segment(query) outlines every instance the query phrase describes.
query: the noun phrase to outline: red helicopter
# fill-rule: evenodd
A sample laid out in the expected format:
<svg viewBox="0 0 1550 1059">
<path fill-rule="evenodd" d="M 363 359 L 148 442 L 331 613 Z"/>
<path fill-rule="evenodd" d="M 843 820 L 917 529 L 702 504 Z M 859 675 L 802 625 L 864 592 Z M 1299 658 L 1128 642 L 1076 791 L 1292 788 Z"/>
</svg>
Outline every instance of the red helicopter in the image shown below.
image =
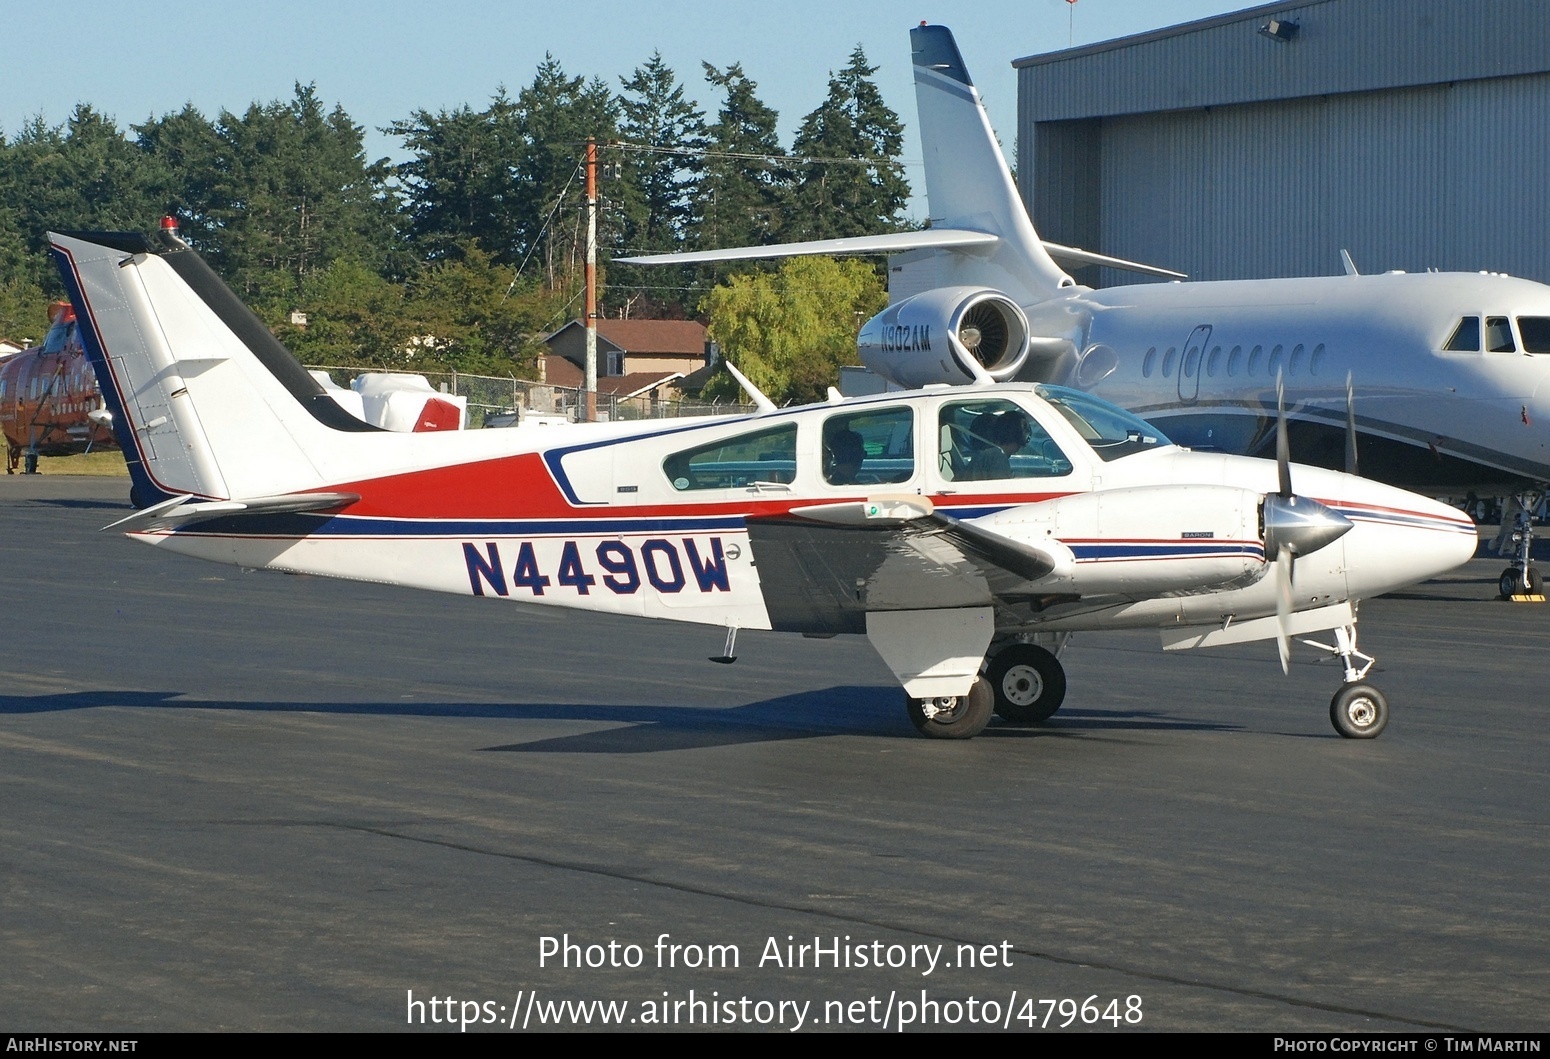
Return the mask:
<svg viewBox="0 0 1550 1059">
<path fill-rule="evenodd" d="M 86 357 L 79 338 L 74 310 L 68 302 L 57 302 L 50 306 L 51 326 L 42 344 L 16 353 L 0 361 L 0 429 L 6 438 L 8 475 L 22 466 L 25 473 L 37 473 L 37 457 L 85 453 L 97 448 L 116 448 L 111 415 L 104 407 L 96 376 Z"/>
</svg>

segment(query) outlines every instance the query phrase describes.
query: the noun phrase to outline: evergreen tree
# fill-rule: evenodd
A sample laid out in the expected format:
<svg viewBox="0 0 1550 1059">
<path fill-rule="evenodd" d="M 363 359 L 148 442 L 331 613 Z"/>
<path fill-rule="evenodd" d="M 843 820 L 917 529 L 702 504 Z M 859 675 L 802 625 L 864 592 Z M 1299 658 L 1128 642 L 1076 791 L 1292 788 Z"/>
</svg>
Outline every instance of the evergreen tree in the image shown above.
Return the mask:
<svg viewBox="0 0 1550 1059">
<path fill-rule="evenodd" d="M 220 251 L 217 189 L 224 153 L 222 140 L 215 126 L 190 104 L 183 109 L 134 127 L 138 146 L 149 162 L 150 193 L 164 214 L 173 214 L 179 219 L 181 236 L 202 252 L 218 259 Z M 148 226 L 153 218 L 141 220 L 141 227 Z"/>
<path fill-rule="evenodd" d="M 40 117 L 27 124 L 0 158 L 0 222 L 10 229 L 10 235 L 0 235 L 0 256 L 11 260 L 17 279 L 53 292 L 59 289 L 46 249 L 47 230 L 143 230 L 160 215 L 148 192 L 149 172 L 144 156 L 118 129 L 113 121 L 81 103 L 63 126 L 49 127 Z M 25 252 L 19 261 L 15 258 L 18 241 Z"/>
<path fill-rule="evenodd" d="M 630 252 L 669 252 L 683 247 L 695 223 L 694 193 L 704 168 L 703 151 L 710 145 L 703 111 L 684 97 L 684 90 L 658 52 L 643 66 L 636 69 L 630 79 L 621 79 L 624 91 L 620 104 L 624 117 L 619 131 L 626 143 L 650 149 L 644 152 L 626 152 L 625 179 L 639 189 L 642 211 L 626 218 L 624 233 Z"/>
<path fill-rule="evenodd" d="M 704 167 L 703 151 L 709 146 L 704 113 L 687 98 L 674 73 L 657 52 L 622 83 L 620 133 L 626 147 L 617 152 L 623 179 L 605 184 L 620 240 L 615 250 L 621 253 L 670 252 L 684 248 L 697 226 L 696 195 Z M 610 267 L 611 285 L 605 307 L 627 313 L 638 304 L 644 304 L 653 316 L 684 315 L 682 288 L 692 280 L 692 269 L 614 265 Z"/>
<path fill-rule="evenodd" d="M 703 248 L 765 244 L 780 241 L 783 234 L 784 202 L 791 175 L 782 163 L 769 158 L 783 156 L 776 134 L 778 114 L 755 96 L 757 86 L 736 62 L 722 71 L 705 62 L 706 79 L 725 93 L 717 122 L 710 127 L 711 150 L 700 186 L 698 210 L 701 220 L 696 242 Z"/>
<path fill-rule="evenodd" d="M 601 79 L 567 78 L 555 57 L 547 54 L 532 83 L 520 92 L 517 101 L 522 139 L 515 176 L 521 191 L 517 220 L 523 247 L 537 249 L 547 283 L 553 287 L 560 275 L 570 276 L 581 268 L 585 238 L 585 141 L 590 137 L 602 142 L 617 138 L 619 102 Z M 617 242 L 617 236 L 604 237 L 608 219 L 600 218 L 600 242 Z"/>
<path fill-rule="evenodd" d="M 251 298 L 287 299 L 303 277 L 342 257 L 383 263 L 390 245 L 391 231 L 384 193 L 386 162 L 366 163 L 362 131 L 339 106 L 327 112 L 314 87 L 297 84 L 293 101 L 250 106 L 241 118 L 223 111 L 217 126 L 223 149 L 213 195 L 212 218 L 220 228 L 221 257 L 228 279 Z"/>
<path fill-rule="evenodd" d="M 830 78 L 826 102 L 805 117 L 794 144 L 793 155 L 817 158 L 856 159 L 856 163 L 815 161 L 802 166 L 794 195 L 793 217 L 801 227 L 794 239 L 840 238 L 900 231 L 910 191 L 898 158 L 902 150 L 902 125 L 896 114 L 885 105 L 872 76 L 878 68 L 869 64 L 859 43 L 851 54 L 848 66 Z"/>
<path fill-rule="evenodd" d="M 388 131 L 403 138 L 413 158 L 395 169 L 402 188 L 404 225 L 422 260 L 437 261 L 456 254 L 473 242 L 483 247 L 498 261 L 515 264 L 525 251 L 517 177 L 524 137 L 516 105 L 501 88 L 484 111 L 475 112 L 466 106 L 434 115 L 421 109 L 407 121 L 394 123 Z"/>
</svg>

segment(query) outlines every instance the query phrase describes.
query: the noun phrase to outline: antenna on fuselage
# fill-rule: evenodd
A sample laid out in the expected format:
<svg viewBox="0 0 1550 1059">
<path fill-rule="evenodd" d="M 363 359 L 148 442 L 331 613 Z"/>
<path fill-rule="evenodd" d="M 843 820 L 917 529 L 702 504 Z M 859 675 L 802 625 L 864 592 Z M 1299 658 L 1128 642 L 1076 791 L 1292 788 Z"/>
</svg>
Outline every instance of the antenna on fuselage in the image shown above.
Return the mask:
<svg viewBox="0 0 1550 1059">
<path fill-rule="evenodd" d="M 777 406 L 728 360 L 722 360 L 728 370 L 754 403 L 760 412 L 772 412 L 777 410 Z"/>
</svg>

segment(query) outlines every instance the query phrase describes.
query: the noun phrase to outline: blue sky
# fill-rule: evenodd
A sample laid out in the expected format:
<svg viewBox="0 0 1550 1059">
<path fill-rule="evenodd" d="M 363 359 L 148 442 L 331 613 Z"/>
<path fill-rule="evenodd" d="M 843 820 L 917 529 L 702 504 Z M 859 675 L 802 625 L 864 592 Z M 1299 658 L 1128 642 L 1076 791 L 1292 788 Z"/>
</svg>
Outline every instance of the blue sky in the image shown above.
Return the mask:
<svg viewBox="0 0 1550 1059">
<path fill-rule="evenodd" d="M 698 0 L 578 0 L 501 3 L 449 0 L 433 5 L 392 0 L 270 0 L 231 6 L 186 0 L 79 0 L 67 10 L 23 0 L 0 0 L 9 58 L 0 104 L 0 130 L 9 138 L 34 115 L 58 125 L 83 101 L 128 126 L 192 103 L 207 115 L 292 96 L 295 82 L 315 83 L 323 101 L 339 104 L 368 131 L 368 154 L 402 160 L 399 142 L 377 130 L 419 108 L 482 107 L 503 83 L 513 93 L 529 81 L 547 51 L 554 54 L 568 75 L 603 76 L 617 90 L 618 80 L 659 50 L 703 109 L 713 111 L 716 97 L 701 76 L 701 60 L 721 66 L 740 61 L 766 103 L 780 111 L 782 141 L 788 146 L 801 117 L 822 102 L 830 72 L 843 66 L 856 43 L 864 47 L 885 98 L 907 126 L 906 160 L 917 158 L 907 30 L 924 19 L 951 27 L 1008 152 L 1015 136 L 1016 82 L 1010 63 L 1015 58 L 1153 29 L 1252 6 L 1229 0 L 1042 0 L 943 0 L 907 5 L 881 0 L 787 0 L 783 3 Z M 920 182 L 919 167 L 909 166 L 912 185 Z"/>
</svg>

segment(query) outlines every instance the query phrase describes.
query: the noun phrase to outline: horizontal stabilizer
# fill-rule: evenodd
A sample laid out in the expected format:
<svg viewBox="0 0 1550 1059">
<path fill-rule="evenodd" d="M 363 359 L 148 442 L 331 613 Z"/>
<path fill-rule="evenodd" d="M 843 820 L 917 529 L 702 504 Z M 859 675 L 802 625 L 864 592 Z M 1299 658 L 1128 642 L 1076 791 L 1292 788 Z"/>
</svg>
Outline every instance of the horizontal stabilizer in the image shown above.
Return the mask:
<svg viewBox="0 0 1550 1059">
<path fill-rule="evenodd" d="M 1187 279 L 1187 274 L 1155 266 L 1100 254 L 1043 240 L 1043 246 L 1056 260 L 1079 265 L 1093 265 L 1107 267 L 1143 274 L 1172 279 Z"/>
<path fill-rule="evenodd" d="M 615 258 L 615 262 L 629 264 L 672 264 L 681 265 L 740 260 L 767 259 L 809 255 L 888 254 L 920 249 L 948 249 L 992 246 L 998 242 L 998 236 L 986 232 L 962 229 L 934 228 L 921 231 L 872 236 L 820 240 L 761 246 L 725 248 L 717 250 Z"/>
<path fill-rule="evenodd" d="M 181 495 L 146 508 L 103 528 L 128 533 L 171 529 L 217 518 L 327 511 L 340 508 L 359 501 L 359 494 L 322 492 L 252 498 L 243 500 L 227 500 L 192 502 L 194 498 L 188 495 Z"/>
</svg>

